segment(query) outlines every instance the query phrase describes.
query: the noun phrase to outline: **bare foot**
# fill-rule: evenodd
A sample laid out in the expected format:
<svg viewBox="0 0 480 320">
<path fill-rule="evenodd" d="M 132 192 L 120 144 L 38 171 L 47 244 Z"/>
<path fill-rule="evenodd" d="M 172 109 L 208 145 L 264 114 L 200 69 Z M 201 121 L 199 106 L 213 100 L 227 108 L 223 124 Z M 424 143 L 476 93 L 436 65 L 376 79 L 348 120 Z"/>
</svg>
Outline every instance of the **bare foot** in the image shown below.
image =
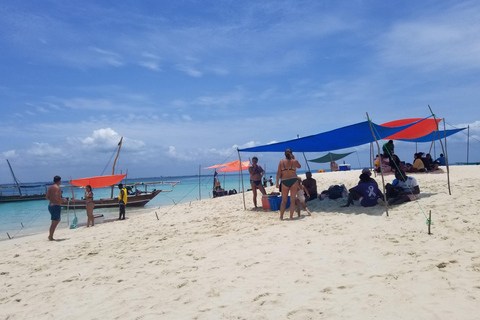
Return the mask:
<svg viewBox="0 0 480 320">
<path fill-rule="evenodd" d="M 305 209 L 309 216 L 311 216 L 311 213 L 308 208 L 305 208 Z"/>
<path fill-rule="evenodd" d="M 54 241 L 56 240 L 52 237 L 48 237 L 48 240 L 50 241 Z"/>
</svg>

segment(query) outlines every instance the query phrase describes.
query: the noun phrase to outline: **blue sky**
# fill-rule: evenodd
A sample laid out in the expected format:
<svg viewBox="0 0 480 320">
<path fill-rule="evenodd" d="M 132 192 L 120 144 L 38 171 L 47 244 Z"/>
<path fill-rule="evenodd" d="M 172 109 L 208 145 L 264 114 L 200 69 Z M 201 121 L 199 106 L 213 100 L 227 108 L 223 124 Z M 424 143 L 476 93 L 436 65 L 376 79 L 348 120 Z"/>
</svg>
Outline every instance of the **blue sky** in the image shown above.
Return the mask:
<svg viewBox="0 0 480 320">
<path fill-rule="evenodd" d="M 473 1 L 196 1 L 45 1 L 2 1 L 0 8 L 0 155 L 11 162 L 17 176 L 23 182 L 51 180 L 54 175 L 76 178 L 101 174 L 121 136 L 124 142 L 117 167 L 133 177 L 183 175 L 198 174 L 198 168 L 237 159 L 235 148 L 265 144 L 313 134 L 364 121 L 367 112 L 376 124 L 398 119 L 429 116 L 428 104 L 440 118 L 446 118 L 448 128 L 470 126 L 470 160 L 480 161 L 480 89 L 480 3 Z M 459 133 L 448 141 L 450 161 L 466 161 L 466 134 Z M 368 165 L 369 145 L 356 148 L 358 156 L 348 156 L 347 163 Z M 397 142 L 396 151 L 403 160 L 411 161 L 415 144 Z M 283 154 L 258 154 L 261 164 L 267 164 L 267 170 L 275 169 Z M 0 183 L 12 183 L 6 160 L 0 161 Z M 308 154 L 307 158 L 315 158 L 323 154 Z M 427 152 L 430 144 L 418 147 Z M 323 168 L 315 163 L 312 168 Z"/>
</svg>

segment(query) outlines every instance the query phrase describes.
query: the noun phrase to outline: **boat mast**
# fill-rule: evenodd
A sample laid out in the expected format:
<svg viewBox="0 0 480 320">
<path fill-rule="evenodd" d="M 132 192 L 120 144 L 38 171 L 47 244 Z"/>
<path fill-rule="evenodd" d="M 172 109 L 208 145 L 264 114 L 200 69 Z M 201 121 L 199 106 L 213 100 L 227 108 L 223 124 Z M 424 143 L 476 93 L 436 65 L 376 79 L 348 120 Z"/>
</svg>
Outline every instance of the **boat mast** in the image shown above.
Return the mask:
<svg viewBox="0 0 480 320">
<path fill-rule="evenodd" d="M 123 139 L 123 137 L 122 136 L 118 145 L 118 149 L 116 157 L 114 161 L 112 171 L 112 175 L 114 175 L 115 171 L 115 165 L 118 158 L 122 143 Z M 112 184 L 111 191 L 111 198 L 113 198 L 113 193 L 114 187 Z"/>
<path fill-rule="evenodd" d="M 22 195 L 20 186 L 18 182 L 18 181 L 15 176 L 12 168 L 7 158 L 6 160 L 7 162 L 9 167 L 15 183 L 17 186 L 19 193 L 20 197 Z"/>
</svg>

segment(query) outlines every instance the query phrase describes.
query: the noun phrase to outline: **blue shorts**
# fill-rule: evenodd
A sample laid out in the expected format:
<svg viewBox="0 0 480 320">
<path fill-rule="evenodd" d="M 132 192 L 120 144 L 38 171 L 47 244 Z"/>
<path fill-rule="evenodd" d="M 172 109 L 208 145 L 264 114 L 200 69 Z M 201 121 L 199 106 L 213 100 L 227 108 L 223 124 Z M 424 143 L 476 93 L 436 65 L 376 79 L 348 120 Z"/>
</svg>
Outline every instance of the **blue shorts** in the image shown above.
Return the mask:
<svg viewBox="0 0 480 320">
<path fill-rule="evenodd" d="M 51 220 L 54 221 L 59 221 L 61 216 L 61 206 L 59 205 L 50 205 L 49 204 L 48 209 L 51 215 Z"/>
</svg>

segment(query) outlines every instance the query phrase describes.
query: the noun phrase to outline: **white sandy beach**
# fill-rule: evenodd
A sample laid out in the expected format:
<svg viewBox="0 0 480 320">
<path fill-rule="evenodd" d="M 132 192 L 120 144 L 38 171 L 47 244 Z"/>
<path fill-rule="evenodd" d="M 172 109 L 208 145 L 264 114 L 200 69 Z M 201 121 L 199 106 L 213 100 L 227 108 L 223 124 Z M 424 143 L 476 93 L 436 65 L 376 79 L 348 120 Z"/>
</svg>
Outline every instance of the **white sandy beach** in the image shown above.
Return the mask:
<svg viewBox="0 0 480 320">
<path fill-rule="evenodd" d="M 125 221 L 100 224 L 92 228 L 57 230 L 55 237 L 64 241 L 47 242 L 47 229 L 44 234 L 0 242 L 0 318 L 5 319 L 479 319 L 480 312 L 480 166 L 450 168 L 452 196 L 448 195 L 447 174 L 415 174 L 421 189 L 420 201 L 389 208 L 388 218 L 383 207 L 363 208 L 357 205 L 342 209 L 345 199 L 315 201 L 307 203 L 314 216 L 308 218 L 303 210 L 301 219 L 279 221 L 279 211 L 252 210 L 251 192 L 246 192 L 247 211 L 243 209 L 242 194 L 155 209 L 146 214 L 132 217 Z M 360 171 L 314 174 L 320 192 L 335 184 L 345 184 L 349 189 L 357 183 Z M 432 235 L 427 234 L 426 215 L 432 210 Z M 386 183 L 394 179 L 391 175 L 386 177 Z M 272 186 L 267 191 L 276 191 Z"/>
</svg>

